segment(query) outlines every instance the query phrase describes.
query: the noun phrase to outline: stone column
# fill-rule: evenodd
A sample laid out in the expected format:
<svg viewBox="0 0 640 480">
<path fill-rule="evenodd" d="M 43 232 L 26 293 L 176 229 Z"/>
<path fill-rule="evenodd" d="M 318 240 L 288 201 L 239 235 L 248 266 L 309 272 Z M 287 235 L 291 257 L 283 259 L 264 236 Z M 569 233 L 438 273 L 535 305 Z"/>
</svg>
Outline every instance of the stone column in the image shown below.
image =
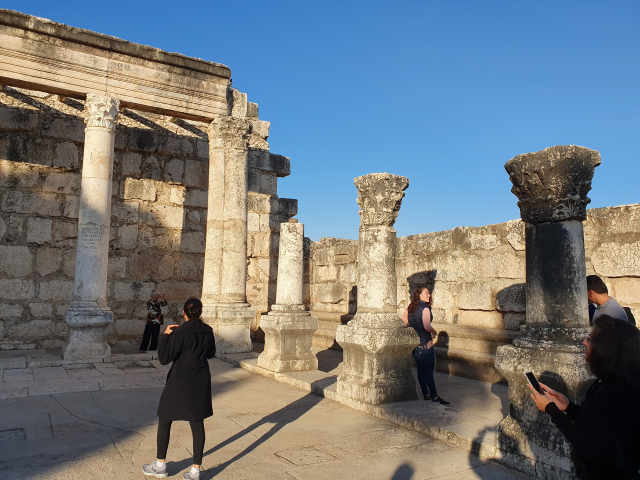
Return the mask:
<svg viewBox="0 0 640 480">
<path fill-rule="evenodd" d="M 87 112 L 83 161 L 75 273 L 75 280 L 73 300 L 66 314 L 66 322 L 69 328 L 67 338 L 62 350 L 64 359 L 95 359 L 109 357 L 111 352 L 107 340 L 107 329 L 113 320 L 113 314 L 107 305 L 106 293 L 112 186 L 112 171 L 114 156 L 114 146 L 116 119 L 119 108 L 119 100 L 110 97 L 88 94 L 86 99 L 85 108 Z"/>
<path fill-rule="evenodd" d="M 207 225 L 202 301 L 203 305 L 203 320 L 213 328 L 218 352 L 223 353 L 251 352 L 250 326 L 255 316 L 255 311 L 246 301 L 247 235 L 247 163 L 249 122 L 244 118 L 220 117 L 211 123 L 208 130 L 209 142 L 209 179 Z"/>
<path fill-rule="evenodd" d="M 417 389 L 412 373 L 411 351 L 419 344 L 419 338 L 413 329 L 406 327 L 397 314 L 397 293 L 395 264 L 396 232 L 392 227 L 397 217 L 405 190 L 410 183 L 407 178 L 386 173 L 374 173 L 354 179 L 359 195 L 357 200 L 360 207 L 361 223 L 359 233 L 358 272 L 358 294 L 357 313 L 349 323 L 338 327 L 336 339 L 344 351 L 344 369 L 337 382 L 337 392 L 345 397 L 369 404 L 378 404 L 397 401 L 417 399 Z"/>
<path fill-rule="evenodd" d="M 600 164 L 599 152 L 578 146 L 554 146 L 541 151 L 517 156 L 506 163 L 505 167 L 513 184 L 512 192 L 517 196 L 522 219 L 525 223 L 526 241 L 526 324 L 521 327 L 522 336 L 510 345 L 499 347 L 496 356 L 496 368 L 509 381 L 510 415 L 499 425 L 499 445 L 506 452 L 516 452 L 528 458 L 517 463 L 529 473 L 545 478 L 571 478 L 570 446 L 545 413 L 538 410 L 531 399 L 524 374 L 531 371 L 544 383 L 566 395 L 570 400 L 579 403 L 591 382 L 592 377 L 585 362 L 583 341 L 589 334 L 583 225 L 594 168 Z"/>
<path fill-rule="evenodd" d="M 305 310 L 303 303 L 303 249 L 304 225 L 299 223 L 281 223 L 280 235 L 276 301 L 269 313 L 261 316 L 260 326 L 265 333 L 265 349 L 258 359 L 258 366 L 276 372 L 314 370 L 318 369 L 318 361 L 312 350 L 312 338 L 319 325 L 318 319 Z"/>
</svg>

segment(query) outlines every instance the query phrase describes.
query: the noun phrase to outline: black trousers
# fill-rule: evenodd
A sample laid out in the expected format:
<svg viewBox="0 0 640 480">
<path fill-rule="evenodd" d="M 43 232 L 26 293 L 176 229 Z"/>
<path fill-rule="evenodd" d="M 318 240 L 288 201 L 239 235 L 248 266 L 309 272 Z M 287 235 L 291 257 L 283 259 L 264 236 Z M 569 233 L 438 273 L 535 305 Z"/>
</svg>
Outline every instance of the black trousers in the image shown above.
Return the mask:
<svg viewBox="0 0 640 480">
<path fill-rule="evenodd" d="M 202 461 L 205 441 L 205 432 L 203 420 L 198 421 L 190 421 L 189 423 L 192 431 L 193 447 L 193 465 L 201 465 Z M 170 432 L 172 421 L 160 418 L 158 423 L 157 440 L 157 459 L 166 459 L 167 450 L 170 438 Z"/>
<path fill-rule="evenodd" d="M 145 351 L 150 350 L 157 350 L 158 338 L 161 325 L 159 324 L 151 324 L 147 323 L 144 330 L 142 342 L 139 349 Z M 148 345 L 150 340 L 150 346 Z"/>
</svg>

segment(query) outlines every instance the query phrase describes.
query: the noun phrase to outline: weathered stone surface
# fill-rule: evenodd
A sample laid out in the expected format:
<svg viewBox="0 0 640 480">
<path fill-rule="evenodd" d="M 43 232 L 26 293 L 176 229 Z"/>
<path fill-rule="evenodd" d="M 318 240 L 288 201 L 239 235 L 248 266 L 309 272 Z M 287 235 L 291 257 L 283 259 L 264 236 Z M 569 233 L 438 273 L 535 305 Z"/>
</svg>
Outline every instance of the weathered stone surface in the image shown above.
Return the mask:
<svg viewBox="0 0 640 480">
<path fill-rule="evenodd" d="M 458 305 L 459 308 L 469 310 L 493 310 L 494 308 L 492 290 L 489 284 L 482 282 L 470 282 L 460 284 L 459 288 Z"/>
<path fill-rule="evenodd" d="M 71 169 L 77 168 L 79 164 L 79 160 L 78 147 L 73 142 L 63 142 L 57 144 L 53 161 L 53 166 L 55 167 Z"/>
<path fill-rule="evenodd" d="M 7 230 L 6 224 L 2 218 L 0 218 L 0 240 L 2 240 Z"/>
<path fill-rule="evenodd" d="M 326 283 L 317 285 L 316 286 L 315 296 L 320 302 L 324 303 L 335 304 L 343 300 L 347 300 L 347 289 L 344 284 L 340 283 Z"/>
<path fill-rule="evenodd" d="M 34 298 L 35 290 L 35 285 L 31 280 L 9 279 L 0 279 L 0 298 L 8 300 L 29 300 Z"/>
<path fill-rule="evenodd" d="M 207 188 L 208 184 L 208 167 L 206 162 L 191 160 L 186 160 L 185 164 L 184 179 L 184 183 L 186 187 Z"/>
<path fill-rule="evenodd" d="M 62 250 L 55 248 L 49 248 L 41 247 L 37 249 L 36 260 L 36 272 L 43 276 L 45 276 L 59 271 L 62 261 Z"/>
<path fill-rule="evenodd" d="M 17 318 L 21 316 L 23 309 L 21 306 L 12 304 L 0 304 L 0 318 L 4 319 L 13 318 Z"/>
<path fill-rule="evenodd" d="M 132 225 L 122 225 L 118 230 L 118 235 L 120 242 L 120 247 L 126 250 L 134 249 L 137 245 L 138 231 L 138 227 L 137 223 Z"/>
<path fill-rule="evenodd" d="M 61 210 L 59 202 L 54 194 L 41 194 L 17 191 L 7 191 L 3 196 L 1 207 L 3 211 L 24 214 L 38 214 L 46 216 L 61 216 Z"/>
<path fill-rule="evenodd" d="M 497 309 L 502 312 L 524 312 L 526 309 L 526 291 L 525 284 L 515 284 L 498 291 L 496 296 L 497 304 Z"/>
<path fill-rule="evenodd" d="M 592 254 L 591 258 L 596 274 L 607 277 L 637 276 L 640 271 L 640 241 L 631 243 L 616 243 L 610 242 L 604 243 Z"/>
<path fill-rule="evenodd" d="M 260 325 L 265 333 L 265 348 L 258 358 L 258 366 L 276 372 L 283 372 L 317 370 L 318 366 L 318 361 L 312 350 L 312 336 L 318 328 L 319 323 L 317 318 L 304 311 L 273 311 L 261 316 Z M 300 304 L 301 309 L 305 308 Z"/>
<path fill-rule="evenodd" d="M 615 299 L 623 306 L 640 305 L 640 278 L 627 278 L 623 279 L 614 279 L 614 288 L 612 293 Z"/>
<path fill-rule="evenodd" d="M 146 216 L 149 224 L 161 226 L 167 228 L 183 228 L 185 213 L 183 209 L 184 208 L 165 205 L 154 205 L 148 212 Z"/>
<path fill-rule="evenodd" d="M 139 180 L 128 178 L 124 184 L 124 199 L 130 200 L 135 199 L 143 200 L 153 202 L 155 201 L 157 192 L 155 182 L 145 179 Z"/>
<path fill-rule="evenodd" d="M 10 132 L 31 131 L 35 129 L 38 123 L 38 112 L 39 111 L 21 108 L 8 108 L 4 107 L 0 109 L 0 132 Z"/>
<path fill-rule="evenodd" d="M 512 191 L 519 199 L 518 205 L 521 211 L 522 218 L 525 222 L 532 223 L 569 220 L 573 219 L 581 221 L 586 220 L 586 206 L 590 201 L 587 194 L 591 187 L 594 170 L 601 163 L 600 154 L 596 151 L 574 145 L 550 147 L 541 151 L 517 156 L 510 160 L 505 166 L 513 185 Z"/>
<path fill-rule="evenodd" d="M 4 274 L 13 277 L 24 277 L 30 274 L 32 270 L 33 257 L 28 248 L 24 246 L 10 246 L 0 245 L 0 274 Z"/>
<path fill-rule="evenodd" d="M 27 219 L 27 243 L 34 243 L 43 244 L 51 241 L 52 220 L 44 218 L 32 217 Z"/>
<path fill-rule="evenodd" d="M 67 194 L 80 194 L 80 182 L 81 178 L 79 174 L 71 173 L 50 173 L 47 177 L 42 187 L 43 192 L 47 192 Z"/>
<path fill-rule="evenodd" d="M 45 282 L 40 282 L 38 298 L 41 301 L 52 301 L 56 302 L 61 301 L 70 301 L 73 295 L 73 282 L 58 279 Z"/>
<path fill-rule="evenodd" d="M 140 169 L 141 164 L 142 160 L 142 155 L 138 153 L 131 152 L 127 152 L 122 155 L 121 159 L 122 169 L 122 174 L 126 176 L 137 176 L 142 173 Z"/>
<path fill-rule="evenodd" d="M 454 323 L 465 326 L 502 329 L 504 328 L 504 323 L 503 316 L 500 312 L 494 311 L 464 310 L 461 310 L 454 320 Z"/>
<path fill-rule="evenodd" d="M 165 164 L 165 180 L 177 183 L 181 183 L 182 181 L 185 169 L 185 162 L 181 159 L 175 158 Z"/>
<path fill-rule="evenodd" d="M 30 311 L 33 316 L 39 318 L 47 318 L 52 316 L 52 305 L 48 303 L 30 303 L 29 306 Z"/>
</svg>

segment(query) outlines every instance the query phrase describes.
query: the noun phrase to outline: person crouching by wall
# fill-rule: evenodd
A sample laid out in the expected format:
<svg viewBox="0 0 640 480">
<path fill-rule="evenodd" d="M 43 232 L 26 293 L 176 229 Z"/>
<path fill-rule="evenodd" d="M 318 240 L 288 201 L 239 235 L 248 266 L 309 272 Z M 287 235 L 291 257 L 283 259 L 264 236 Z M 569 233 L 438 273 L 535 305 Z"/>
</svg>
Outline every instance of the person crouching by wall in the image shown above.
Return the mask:
<svg viewBox="0 0 640 480">
<path fill-rule="evenodd" d="M 169 325 L 159 339 L 158 357 L 161 364 L 166 365 L 173 362 L 168 374 L 165 387 L 162 393 L 157 413 L 159 419 L 157 437 L 157 461 L 143 466 L 143 473 L 149 477 L 168 477 L 166 459 L 172 422 L 178 420 L 189 421 L 193 440 L 193 467 L 182 475 L 184 479 L 199 480 L 205 441 L 204 419 L 213 415 L 211 397 L 211 377 L 207 359 L 213 358 L 216 352 L 215 341 L 212 329 L 201 320 L 202 304 L 197 298 L 191 298 L 185 302 L 183 313 L 185 321 L 181 326 Z"/>
<path fill-rule="evenodd" d="M 151 300 L 147 301 L 148 314 L 147 315 L 147 322 L 144 330 L 142 342 L 140 346 L 140 353 L 146 353 L 148 349 L 153 351 L 157 350 L 158 338 L 161 325 L 164 323 L 161 308 L 167 305 L 166 296 L 153 289 L 151 297 Z"/>
<path fill-rule="evenodd" d="M 414 351 L 414 358 L 416 363 L 419 383 L 425 400 L 428 400 L 445 405 L 451 404 L 438 396 L 434 380 L 435 360 L 435 354 L 433 336 L 438 334 L 431 324 L 432 320 L 431 305 L 431 293 L 427 287 L 418 287 L 414 289 L 410 304 L 409 304 L 402 317 L 403 322 L 413 328 L 420 338 L 420 344 Z"/>
<path fill-rule="evenodd" d="M 539 410 L 546 412 L 571 445 L 571 456 L 578 478 L 589 480 L 636 479 L 640 478 L 640 411 L 637 407 L 640 403 L 640 331 L 633 324 L 603 314 L 594 321 L 594 326 L 589 336 L 585 341 L 586 351 L 585 359 L 596 379 L 587 392 L 581 405 L 573 404 L 562 394 L 540 383 L 545 392 L 541 394 L 531 387 L 531 396 Z"/>
</svg>

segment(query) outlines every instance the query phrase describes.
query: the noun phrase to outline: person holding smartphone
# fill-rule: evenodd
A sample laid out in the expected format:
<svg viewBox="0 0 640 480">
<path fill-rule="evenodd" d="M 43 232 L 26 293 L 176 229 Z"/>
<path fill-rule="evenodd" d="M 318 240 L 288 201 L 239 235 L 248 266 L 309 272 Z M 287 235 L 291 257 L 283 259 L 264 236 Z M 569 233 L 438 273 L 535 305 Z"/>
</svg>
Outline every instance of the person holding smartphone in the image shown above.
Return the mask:
<svg viewBox="0 0 640 480">
<path fill-rule="evenodd" d="M 547 413 L 572 446 L 571 457 L 579 479 L 636 479 L 640 478 L 640 393 L 640 330 L 628 322 L 603 315 L 595 320 L 591 334 L 585 341 L 587 362 L 596 379 L 587 392 L 581 405 L 573 404 L 562 394 L 540 382 L 541 393 L 530 385 L 531 396 L 538 409 Z"/>
<path fill-rule="evenodd" d="M 158 357 L 162 366 L 173 362 L 167 377 L 166 384 L 161 396 L 157 413 L 159 418 L 157 437 L 157 461 L 143 466 L 143 473 L 147 476 L 159 478 L 168 477 L 166 458 L 172 422 L 178 420 L 189 421 L 193 440 L 193 465 L 189 471 L 184 473 L 183 478 L 189 480 L 199 480 L 205 440 L 204 419 L 213 416 L 211 398 L 211 376 L 207 360 L 214 357 L 216 352 L 215 341 L 211 327 L 205 324 L 200 318 L 202 311 L 202 303 L 197 298 L 191 298 L 184 303 L 183 314 L 185 321 L 182 325 L 168 325 L 163 335 L 159 337 Z"/>
</svg>

